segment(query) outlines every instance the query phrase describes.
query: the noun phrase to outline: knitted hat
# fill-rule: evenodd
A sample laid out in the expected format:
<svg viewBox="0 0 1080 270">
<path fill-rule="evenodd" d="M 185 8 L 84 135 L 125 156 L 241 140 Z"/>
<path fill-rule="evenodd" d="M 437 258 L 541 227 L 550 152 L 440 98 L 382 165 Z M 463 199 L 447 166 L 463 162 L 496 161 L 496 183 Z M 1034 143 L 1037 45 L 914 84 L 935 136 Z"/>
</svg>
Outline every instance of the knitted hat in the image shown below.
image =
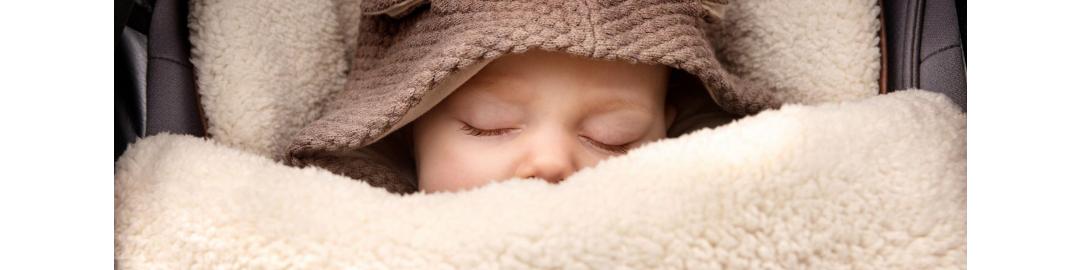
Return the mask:
<svg viewBox="0 0 1080 270">
<path fill-rule="evenodd" d="M 536 50 L 560 52 L 591 58 L 650 64 L 662 64 L 696 78 L 711 100 L 729 113 L 744 114 L 779 105 L 767 97 L 750 89 L 740 88 L 736 78 L 723 69 L 714 54 L 706 27 L 723 5 L 714 1 L 625 1 L 603 0 L 569 1 L 480 1 L 367 0 L 361 5 L 365 16 L 361 20 L 355 57 L 345 89 L 332 99 L 325 109 L 323 116 L 301 130 L 287 149 L 284 159 L 288 164 L 299 166 L 315 165 L 401 193 L 415 191 L 416 184 L 407 173 L 413 169 L 403 153 L 394 154 L 393 139 L 379 140 L 428 111 L 492 60 L 507 54 Z"/>
</svg>

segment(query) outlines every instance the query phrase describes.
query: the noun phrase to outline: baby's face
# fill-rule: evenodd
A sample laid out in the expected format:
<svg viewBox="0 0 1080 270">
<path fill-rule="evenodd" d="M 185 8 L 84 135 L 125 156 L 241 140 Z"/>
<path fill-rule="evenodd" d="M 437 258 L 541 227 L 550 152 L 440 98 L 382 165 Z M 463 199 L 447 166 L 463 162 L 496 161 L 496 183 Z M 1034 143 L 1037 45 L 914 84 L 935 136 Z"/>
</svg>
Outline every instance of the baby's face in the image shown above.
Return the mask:
<svg viewBox="0 0 1080 270">
<path fill-rule="evenodd" d="M 648 142 L 665 137 L 667 128 L 674 117 L 674 109 L 664 106 L 668 71 L 664 66 L 584 59 L 558 53 L 531 51 L 526 53 L 505 56 L 492 62 L 437 106 L 414 122 L 413 134 L 420 190 L 427 192 L 458 190 L 482 185 L 491 181 L 515 177 L 526 178 L 534 177 L 551 182 L 558 182 L 580 169 L 594 165 L 603 159 L 623 154 L 630 149 Z"/>
</svg>

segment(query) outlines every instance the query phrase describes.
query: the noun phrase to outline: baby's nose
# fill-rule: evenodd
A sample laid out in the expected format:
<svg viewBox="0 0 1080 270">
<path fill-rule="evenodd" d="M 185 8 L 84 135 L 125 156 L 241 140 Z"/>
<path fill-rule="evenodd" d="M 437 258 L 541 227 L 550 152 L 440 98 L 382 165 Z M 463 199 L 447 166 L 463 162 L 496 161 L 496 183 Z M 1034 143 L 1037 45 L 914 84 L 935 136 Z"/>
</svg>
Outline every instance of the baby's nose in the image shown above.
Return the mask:
<svg viewBox="0 0 1080 270">
<path fill-rule="evenodd" d="M 540 145 L 531 150 L 529 155 L 518 167 L 515 176 L 522 178 L 540 178 L 551 183 L 559 183 L 577 170 L 570 147 L 563 145 Z"/>
</svg>

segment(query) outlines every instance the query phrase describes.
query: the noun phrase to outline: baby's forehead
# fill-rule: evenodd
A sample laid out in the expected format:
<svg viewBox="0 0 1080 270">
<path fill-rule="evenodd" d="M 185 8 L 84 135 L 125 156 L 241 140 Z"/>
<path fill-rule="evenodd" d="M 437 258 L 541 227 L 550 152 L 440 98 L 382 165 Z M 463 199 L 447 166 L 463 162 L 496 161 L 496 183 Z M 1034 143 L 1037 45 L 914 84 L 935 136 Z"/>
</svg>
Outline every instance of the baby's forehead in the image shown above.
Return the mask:
<svg viewBox="0 0 1080 270">
<path fill-rule="evenodd" d="M 563 116 L 575 116 L 583 118 L 601 117 L 611 113 L 622 114 L 631 113 L 639 119 L 651 118 L 655 114 L 663 114 L 663 101 L 655 97 L 641 96 L 582 94 L 578 95 L 530 90 L 514 89 L 510 87 L 492 87 L 492 89 L 476 89 L 465 92 L 454 98 L 454 105 L 450 105 L 448 112 L 463 113 L 462 116 L 468 116 L 487 119 L 492 117 L 510 119 L 528 116 L 535 117 L 554 116 L 559 113 Z"/>
<path fill-rule="evenodd" d="M 573 91 L 559 91 L 559 93 L 576 95 L 601 97 L 608 96 L 651 96 L 657 92 L 666 92 L 667 83 L 658 84 L 642 81 L 640 77 L 655 76 L 650 74 L 638 73 L 622 77 L 605 77 L 604 71 L 590 72 L 568 75 L 562 72 L 517 72 L 513 70 L 495 69 L 487 69 L 471 78 L 461 87 L 467 90 L 475 90 L 493 92 L 492 94 L 507 97 L 515 97 L 547 94 L 552 90 L 545 88 L 555 87 Z"/>
<path fill-rule="evenodd" d="M 663 102 L 664 95 L 656 95 L 647 90 L 639 88 L 627 88 L 614 86 L 610 87 L 602 85 L 583 86 L 576 89 L 560 90 L 543 89 L 530 81 L 529 77 L 497 75 L 478 78 L 458 90 L 460 97 L 472 106 L 491 106 L 502 105 L 521 106 L 552 99 L 564 101 L 566 106 L 588 107 L 592 110 L 600 112 L 621 109 L 632 109 L 649 110 L 651 106 L 658 101 Z"/>
<path fill-rule="evenodd" d="M 622 109 L 642 110 L 652 113 L 664 107 L 670 71 L 666 66 L 638 64 L 625 62 L 593 59 L 540 51 L 502 57 L 491 62 L 470 78 L 450 96 L 455 106 L 463 109 L 493 106 L 506 108 L 519 107 L 534 107 L 544 109 L 556 108 L 586 112 L 601 112 Z"/>
</svg>

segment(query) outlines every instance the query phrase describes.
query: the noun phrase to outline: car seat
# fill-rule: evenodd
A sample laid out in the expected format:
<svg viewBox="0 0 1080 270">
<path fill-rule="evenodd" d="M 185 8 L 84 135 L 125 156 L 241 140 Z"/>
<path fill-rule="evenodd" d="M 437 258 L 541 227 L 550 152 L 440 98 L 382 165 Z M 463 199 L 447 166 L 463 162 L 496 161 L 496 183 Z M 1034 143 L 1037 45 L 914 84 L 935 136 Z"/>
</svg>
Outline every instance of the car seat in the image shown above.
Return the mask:
<svg viewBox="0 0 1080 270">
<path fill-rule="evenodd" d="M 188 39 L 188 1 L 182 0 L 116 0 L 114 79 L 114 159 L 118 158 L 129 144 L 140 138 L 164 132 L 206 137 L 206 123 L 201 111 L 190 54 L 190 43 Z M 918 88 L 944 94 L 966 111 L 966 2 L 946 0 L 889 0 L 878 3 L 882 9 L 881 47 L 882 53 L 881 92 L 886 93 L 913 88 Z"/>
<path fill-rule="evenodd" d="M 139 138 L 163 132 L 192 135 L 201 137 L 206 134 L 195 85 L 193 66 L 190 60 L 190 46 L 187 27 L 188 1 L 174 0 L 117 0 L 117 18 L 114 69 L 115 75 L 114 102 L 114 130 L 115 134 L 114 159 L 120 156 L 128 144 Z"/>
</svg>

